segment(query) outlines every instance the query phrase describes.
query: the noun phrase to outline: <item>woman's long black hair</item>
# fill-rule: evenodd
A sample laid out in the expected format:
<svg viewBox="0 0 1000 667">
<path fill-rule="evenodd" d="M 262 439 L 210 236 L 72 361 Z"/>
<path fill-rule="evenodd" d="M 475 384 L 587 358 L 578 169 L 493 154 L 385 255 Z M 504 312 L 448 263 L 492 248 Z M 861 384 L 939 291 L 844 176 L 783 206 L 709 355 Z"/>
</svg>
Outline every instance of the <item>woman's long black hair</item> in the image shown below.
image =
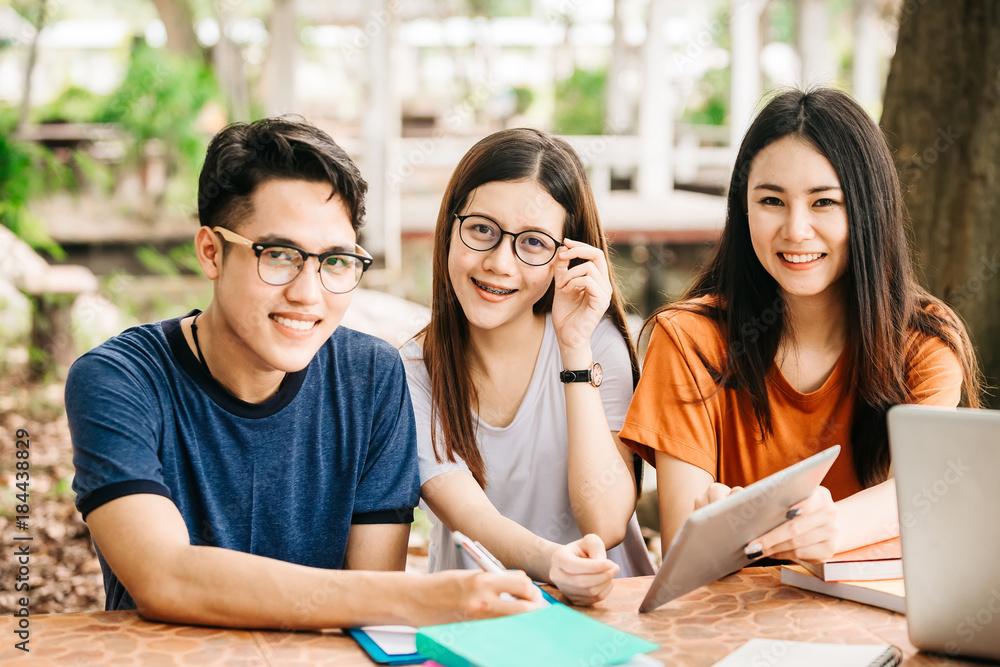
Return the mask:
<svg viewBox="0 0 1000 667">
<path fill-rule="evenodd" d="M 890 406 L 912 400 L 906 382 L 913 349 L 909 342 L 914 334 L 936 336 L 955 352 L 963 366 L 965 401 L 969 406 L 979 407 L 979 372 L 974 352 L 962 322 L 946 305 L 921 288 L 915 279 L 905 230 L 903 200 L 891 153 L 879 127 L 851 97 L 835 89 L 783 92 L 768 103 L 752 123 L 740 147 L 729 186 L 726 224 L 713 256 L 680 302 L 662 307 L 647 320 L 644 329 L 653 323 L 657 314 L 671 308 L 694 310 L 716 321 L 726 339 L 725 367 L 717 368 L 701 359 L 720 387 L 738 388 L 742 405 L 753 410 L 763 442 L 773 432 L 766 378 L 787 325 L 781 289 L 757 258 L 749 234 L 747 181 L 754 158 L 762 149 L 781 138 L 791 136 L 808 143 L 831 162 L 840 181 L 848 223 L 848 265 L 843 280 L 847 302 L 848 336 L 852 360 L 851 381 L 856 393 L 854 419 L 851 430 L 855 473 L 865 488 L 886 480 L 890 464 L 885 413 Z M 753 323 L 767 313 L 776 321 L 762 331 Z M 715 302 L 683 303 L 705 295 L 718 298 Z"/>
</svg>

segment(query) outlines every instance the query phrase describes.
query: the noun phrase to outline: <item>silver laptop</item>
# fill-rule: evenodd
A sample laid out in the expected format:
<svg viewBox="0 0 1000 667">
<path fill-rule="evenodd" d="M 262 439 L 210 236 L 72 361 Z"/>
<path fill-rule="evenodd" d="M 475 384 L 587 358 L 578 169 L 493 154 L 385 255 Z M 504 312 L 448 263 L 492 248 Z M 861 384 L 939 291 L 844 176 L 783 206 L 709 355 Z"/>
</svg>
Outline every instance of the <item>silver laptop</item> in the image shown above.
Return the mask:
<svg viewBox="0 0 1000 667">
<path fill-rule="evenodd" d="M 888 430 L 899 510 L 909 639 L 918 648 L 943 653 L 1000 660 L 1000 411 L 901 405 L 888 410 Z"/>
</svg>

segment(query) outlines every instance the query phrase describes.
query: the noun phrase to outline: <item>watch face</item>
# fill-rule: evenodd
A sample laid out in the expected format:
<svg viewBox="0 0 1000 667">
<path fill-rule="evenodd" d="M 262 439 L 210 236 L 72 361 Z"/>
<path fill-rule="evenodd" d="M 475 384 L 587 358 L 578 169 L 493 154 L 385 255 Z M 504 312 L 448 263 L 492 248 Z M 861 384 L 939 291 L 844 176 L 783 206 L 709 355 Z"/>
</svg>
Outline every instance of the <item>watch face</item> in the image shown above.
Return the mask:
<svg viewBox="0 0 1000 667">
<path fill-rule="evenodd" d="M 603 377 L 603 371 L 601 365 L 596 362 L 593 365 L 591 375 L 591 383 L 596 387 L 600 387 L 602 383 Z"/>
</svg>

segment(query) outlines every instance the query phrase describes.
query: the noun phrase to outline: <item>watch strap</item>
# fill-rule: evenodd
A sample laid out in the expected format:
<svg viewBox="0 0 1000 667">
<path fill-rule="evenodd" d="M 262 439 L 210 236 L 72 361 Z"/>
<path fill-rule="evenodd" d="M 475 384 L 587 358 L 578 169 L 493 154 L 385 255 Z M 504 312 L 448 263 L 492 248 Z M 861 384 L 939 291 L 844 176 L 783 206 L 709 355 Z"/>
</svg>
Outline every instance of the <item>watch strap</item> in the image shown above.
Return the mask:
<svg viewBox="0 0 1000 667">
<path fill-rule="evenodd" d="M 591 382 L 591 368 L 580 370 L 562 370 L 559 375 L 561 382 L 565 383 L 582 382 Z"/>
</svg>

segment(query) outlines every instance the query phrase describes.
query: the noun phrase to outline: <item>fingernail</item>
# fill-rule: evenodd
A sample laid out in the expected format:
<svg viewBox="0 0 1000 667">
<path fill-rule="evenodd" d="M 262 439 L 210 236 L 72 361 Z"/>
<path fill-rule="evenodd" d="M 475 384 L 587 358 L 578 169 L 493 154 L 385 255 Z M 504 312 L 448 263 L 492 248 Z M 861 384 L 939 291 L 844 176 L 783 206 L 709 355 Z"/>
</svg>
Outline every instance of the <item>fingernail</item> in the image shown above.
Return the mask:
<svg viewBox="0 0 1000 667">
<path fill-rule="evenodd" d="M 786 519 L 792 519 L 801 515 L 803 511 L 799 508 L 794 508 L 796 509 L 791 509 L 786 512 Z"/>
<path fill-rule="evenodd" d="M 747 556 L 752 558 L 756 554 L 757 558 L 762 552 L 762 545 L 759 543 L 751 543 L 744 548 L 744 552 Z"/>
<path fill-rule="evenodd" d="M 748 560 L 752 561 L 761 558 L 763 555 L 762 551 L 758 551 L 754 553 L 748 554 L 747 555 Z"/>
</svg>

